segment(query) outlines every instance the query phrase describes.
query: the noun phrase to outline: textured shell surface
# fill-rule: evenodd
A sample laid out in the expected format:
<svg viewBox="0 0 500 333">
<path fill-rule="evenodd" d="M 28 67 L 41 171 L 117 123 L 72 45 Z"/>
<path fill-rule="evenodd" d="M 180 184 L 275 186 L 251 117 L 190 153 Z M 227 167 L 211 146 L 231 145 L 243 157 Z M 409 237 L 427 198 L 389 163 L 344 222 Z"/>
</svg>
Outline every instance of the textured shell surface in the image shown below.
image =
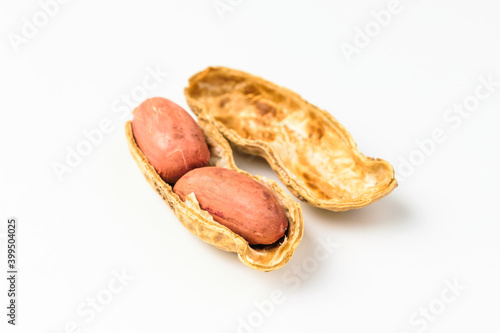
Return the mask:
<svg viewBox="0 0 500 333">
<path fill-rule="evenodd" d="M 145 178 L 170 207 L 180 222 L 192 233 L 204 241 L 220 249 L 237 253 L 241 262 L 254 269 L 264 271 L 271 271 L 282 267 L 289 261 L 303 236 L 303 221 L 301 207 L 273 181 L 261 176 L 253 176 L 237 167 L 234 161 L 231 148 L 225 138 L 221 135 L 216 127 L 205 116 L 201 116 L 197 119 L 211 153 L 208 165 L 227 168 L 239 172 L 256 180 L 271 190 L 285 211 L 288 222 L 288 228 L 284 237 L 272 245 L 260 246 L 250 246 L 246 240 L 226 227 L 215 221 L 209 213 L 201 209 L 194 194 L 187 195 L 186 202 L 182 201 L 169 184 L 163 181 L 136 143 L 133 133 L 131 122 L 127 122 L 125 128 L 127 141 L 131 154 L 138 165 Z"/>
<path fill-rule="evenodd" d="M 211 120 L 220 132 L 239 150 L 265 158 L 281 180 L 293 194 L 303 201 L 317 207 L 334 211 L 341 211 L 363 207 L 389 194 L 397 185 L 393 167 L 385 160 L 367 157 L 360 153 L 350 133 L 329 113 L 309 103 L 297 94 L 263 79 L 244 72 L 223 67 L 210 67 L 190 78 L 185 94 L 188 104 L 195 114 L 206 117 Z"/>
</svg>

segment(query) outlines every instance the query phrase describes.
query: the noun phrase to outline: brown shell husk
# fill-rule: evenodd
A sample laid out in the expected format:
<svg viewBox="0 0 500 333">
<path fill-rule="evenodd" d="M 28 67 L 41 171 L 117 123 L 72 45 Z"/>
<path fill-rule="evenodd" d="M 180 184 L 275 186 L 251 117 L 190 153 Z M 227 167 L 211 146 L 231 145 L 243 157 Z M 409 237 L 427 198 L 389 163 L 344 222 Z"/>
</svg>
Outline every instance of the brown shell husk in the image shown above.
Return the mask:
<svg viewBox="0 0 500 333">
<path fill-rule="evenodd" d="M 301 200 L 319 208 L 335 211 L 342 211 L 363 207 L 389 194 L 397 185 L 393 167 L 385 160 L 367 157 L 360 153 L 350 133 L 329 113 L 309 103 L 294 92 L 248 73 L 223 67 L 210 67 L 191 77 L 185 91 L 187 103 L 196 115 L 208 118 L 235 148 L 247 153 L 260 156 L 264 158 L 291 192 Z"/>
<path fill-rule="evenodd" d="M 263 177 L 251 175 L 237 167 L 234 161 L 230 145 L 207 118 L 200 116 L 197 120 L 203 133 L 211 153 L 209 165 L 231 169 L 246 175 L 260 182 L 272 191 L 284 209 L 289 223 L 287 231 L 284 237 L 274 244 L 265 246 L 250 246 L 246 240 L 229 229 L 215 221 L 209 213 L 201 209 L 193 193 L 189 195 L 185 203 L 173 191 L 171 186 L 162 180 L 136 143 L 130 121 L 126 123 L 126 136 L 130 152 L 149 183 L 171 208 L 178 219 L 189 231 L 204 241 L 220 249 L 237 253 L 240 260 L 246 265 L 256 270 L 267 271 L 275 270 L 286 264 L 291 258 L 303 235 L 303 220 L 300 206 L 273 181 Z"/>
</svg>

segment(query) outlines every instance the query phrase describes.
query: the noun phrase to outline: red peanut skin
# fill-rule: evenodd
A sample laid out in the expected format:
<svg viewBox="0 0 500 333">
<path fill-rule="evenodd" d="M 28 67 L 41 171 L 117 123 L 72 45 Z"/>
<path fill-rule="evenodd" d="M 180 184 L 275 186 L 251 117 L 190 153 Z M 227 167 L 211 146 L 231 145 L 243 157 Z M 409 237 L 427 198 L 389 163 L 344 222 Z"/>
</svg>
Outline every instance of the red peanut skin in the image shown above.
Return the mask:
<svg viewBox="0 0 500 333">
<path fill-rule="evenodd" d="M 232 170 L 218 167 L 206 167 L 193 170 L 184 175 L 175 185 L 173 190 L 184 202 L 190 193 L 194 193 L 202 209 L 211 214 L 215 221 L 227 227 L 244 238 L 251 244 L 259 244 L 264 245 L 273 244 L 283 236 L 288 226 L 288 222 L 284 210 L 272 192 L 256 180 Z"/>
<path fill-rule="evenodd" d="M 198 124 L 194 120 L 182 107 L 165 98 L 155 97 L 146 100 L 135 109 L 132 123 L 132 127 L 135 139 L 138 145 L 147 158 L 149 162 L 156 170 L 162 179 L 168 183 L 174 183 L 187 172 L 193 169 L 205 166 L 210 158 L 210 152 Z"/>
</svg>

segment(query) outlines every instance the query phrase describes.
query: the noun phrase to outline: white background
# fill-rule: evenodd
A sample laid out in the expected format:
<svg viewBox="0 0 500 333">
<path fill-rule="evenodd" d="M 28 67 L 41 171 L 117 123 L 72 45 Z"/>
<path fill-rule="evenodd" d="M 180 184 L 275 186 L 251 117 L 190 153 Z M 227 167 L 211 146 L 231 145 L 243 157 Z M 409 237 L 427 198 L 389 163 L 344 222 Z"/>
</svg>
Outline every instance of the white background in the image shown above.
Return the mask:
<svg viewBox="0 0 500 333">
<path fill-rule="evenodd" d="M 500 288 L 499 196 L 500 86 L 459 124 L 445 119 L 447 110 L 473 96 L 482 76 L 500 81 L 500 4 L 493 0 L 402 0 L 399 13 L 348 61 L 339 47 L 344 42 L 354 45 L 355 32 L 375 20 L 370 12 L 387 8 L 389 1 L 232 1 L 231 10 L 218 15 L 212 0 L 198 1 L 72 1 L 59 7 L 58 12 L 16 49 L 10 41 L 42 8 L 36 0 L 0 2 L 0 77 L 1 221 L 1 270 L 6 272 L 6 220 L 10 215 L 18 218 L 19 265 L 18 326 L 6 325 L 7 284 L 1 273 L 1 332 L 236 332 L 242 320 L 254 326 L 240 332 L 461 332 L 499 332 Z M 292 260 L 280 270 L 267 273 L 252 270 L 239 262 L 235 254 L 215 249 L 189 233 L 144 179 L 128 151 L 123 128 L 125 120 L 112 106 L 123 105 L 119 98 L 139 89 L 148 67 L 170 73 L 147 96 L 164 96 L 187 108 L 182 91 L 190 76 L 212 64 L 244 70 L 294 90 L 310 102 L 331 112 L 352 134 L 363 154 L 387 159 L 399 170 L 411 156 L 420 163 L 390 196 L 361 210 L 339 213 L 324 211 L 302 204 L 306 233 Z M 86 140 L 83 132 L 98 128 L 102 119 L 109 119 L 114 126 L 81 162 L 58 180 L 53 168 L 54 163 L 64 163 L 69 150 Z M 105 294 L 114 274 L 123 270 L 134 278 L 92 318 L 77 312 L 91 298 Z M 447 138 L 420 162 L 416 140 L 427 140 L 438 127 L 445 132 Z M 278 180 L 264 161 L 239 155 L 238 165 L 249 172 Z M 329 238 L 339 245 L 327 259 L 315 266 L 315 248 Z M 454 280 L 467 288 L 442 308 L 441 296 Z M 285 301 L 262 314 L 254 302 L 268 304 L 272 291 L 281 291 Z M 432 321 L 409 322 L 420 310 L 434 306 Z"/>
</svg>

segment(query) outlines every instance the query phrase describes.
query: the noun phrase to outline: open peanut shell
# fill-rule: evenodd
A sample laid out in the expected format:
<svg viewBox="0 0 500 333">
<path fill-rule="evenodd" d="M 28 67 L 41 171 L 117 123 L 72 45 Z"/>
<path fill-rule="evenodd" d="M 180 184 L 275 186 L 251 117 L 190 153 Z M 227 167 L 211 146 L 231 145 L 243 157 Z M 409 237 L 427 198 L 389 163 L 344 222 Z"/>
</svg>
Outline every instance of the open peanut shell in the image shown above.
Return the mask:
<svg viewBox="0 0 500 333">
<path fill-rule="evenodd" d="M 335 211 L 342 211 L 363 207 L 389 194 L 397 185 L 393 168 L 387 161 L 364 156 L 357 149 L 356 144 L 348 131 L 329 113 L 307 102 L 297 94 L 263 79 L 244 72 L 222 67 L 210 67 L 192 76 L 185 91 L 187 102 L 194 113 L 200 117 L 207 117 L 236 149 L 264 158 L 291 192 L 301 200 L 319 208 Z"/>
<path fill-rule="evenodd" d="M 173 191 L 171 186 L 162 180 L 136 143 L 130 121 L 126 123 L 126 136 L 130 152 L 149 183 L 171 208 L 178 219 L 189 231 L 204 241 L 220 249 L 237 253 L 240 260 L 246 265 L 254 269 L 264 271 L 270 271 L 280 268 L 290 260 L 303 235 L 303 220 L 300 206 L 273 181 L 259 176 L 253 176 L 242 170 L 238 169 L 234 161 L 230 145 L 218 131 L 216 127 L 204 116 L 199 116 L 198 122 L 211 153 L 209 165 L 231 169 L 251 177 L 264 185 L 272 191 L 284 209 L 288 220 L 288 228 L 284 236 L 277 242 L 271 245 L 261 246 L 250 246 L 246 240 L 229 229 L 215 221 L 209 213 L 201 209 L 193 193 L 188 196 L 185 203 Z"/>
</svg>

